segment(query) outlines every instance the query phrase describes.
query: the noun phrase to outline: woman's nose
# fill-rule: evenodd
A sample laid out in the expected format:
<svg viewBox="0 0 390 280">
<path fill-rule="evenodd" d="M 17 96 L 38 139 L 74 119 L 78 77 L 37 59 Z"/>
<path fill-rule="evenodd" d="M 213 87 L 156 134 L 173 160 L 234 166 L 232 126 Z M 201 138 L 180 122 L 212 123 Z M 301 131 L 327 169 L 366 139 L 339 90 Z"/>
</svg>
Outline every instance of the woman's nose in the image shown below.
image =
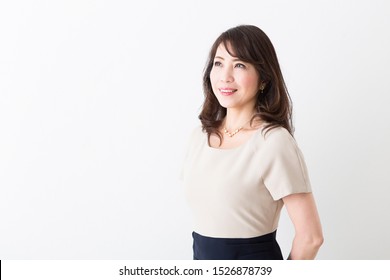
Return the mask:
<svg viewBox="0 0 390 280">
<path fill-rule="evenodd" d="M 232 69 L 229 68 L 231 67 L 224 67 L 221 74 L 221 78 L 220 76 L 222 82 L 232 82 L 234 81 L 233 72 L 232 74 Z"/>
</svg>

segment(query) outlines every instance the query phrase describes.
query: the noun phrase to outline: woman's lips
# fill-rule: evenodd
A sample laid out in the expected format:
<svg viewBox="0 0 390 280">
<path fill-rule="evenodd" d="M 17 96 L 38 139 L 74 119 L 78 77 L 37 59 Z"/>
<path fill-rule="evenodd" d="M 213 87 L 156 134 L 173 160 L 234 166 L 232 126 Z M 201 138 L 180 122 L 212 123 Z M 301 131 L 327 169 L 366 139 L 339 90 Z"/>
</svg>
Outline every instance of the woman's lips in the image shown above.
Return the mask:
<svg viewBox="0 0 390 280">
<path fill-rule="evenodd" d="M 220 93 L 225 96 L 229 96 L 233 94 L 237 91 L 237 89 L 229 88 L 219 88 Z"/>
</svg>

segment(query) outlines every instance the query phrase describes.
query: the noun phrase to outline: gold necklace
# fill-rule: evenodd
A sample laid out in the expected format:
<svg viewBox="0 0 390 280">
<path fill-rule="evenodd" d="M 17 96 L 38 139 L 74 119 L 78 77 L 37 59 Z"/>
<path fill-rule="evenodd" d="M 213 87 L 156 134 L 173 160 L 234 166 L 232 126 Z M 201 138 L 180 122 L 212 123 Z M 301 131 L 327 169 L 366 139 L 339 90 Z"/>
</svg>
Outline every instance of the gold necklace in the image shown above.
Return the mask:
<svg viewBox="0 0 390 280">
<path fill-rule="evenodd" d="M 230 137 L 232 137 L 239 132 L 242 128 L 243 127 L 241 127 L 237 129 L 232 133 L 227 130 L 225 126 L 224 130 L 225 134 L 226 134 Z"/>
<path fill-rule="evenodd" d="M 245 124 L 238 128 L 233 132 L 229 132 L 229 129 L 228 131 L 225 125 L 224 129 L 224 133 L 228 135 L 230 137 L 232 137 L 240 131 L 250 120 L 245 123 Z"/>
</svg>

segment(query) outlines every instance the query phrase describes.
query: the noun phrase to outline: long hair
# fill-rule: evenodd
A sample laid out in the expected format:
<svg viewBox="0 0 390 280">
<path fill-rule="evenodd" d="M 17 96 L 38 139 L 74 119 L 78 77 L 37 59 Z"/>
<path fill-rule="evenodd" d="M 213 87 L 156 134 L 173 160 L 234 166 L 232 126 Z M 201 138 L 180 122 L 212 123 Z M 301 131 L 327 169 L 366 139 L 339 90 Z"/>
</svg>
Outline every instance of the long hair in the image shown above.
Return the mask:
<svg viewBox="0 0 390 280">
<path fill-rule="evenodd" d="M 210 73 L 213 67 L 213 63 L 216 52 L 220 44 L 223 44 L 226 49 L 231 56 L 236 57 L 244 62 L 251 63 L 255 68 L 260 78 L 261 82 L 266 84 L 263 91 L 259 90 L 256 95 L 255 115 L 251 118 L 250 125 L 256 118 L 267 122 L 263 129 L 266 133 L 270 130 L 277 127 L 285 127 L 293 136 L 292 113 L 292 102 L 283 78 L 275 50 L 269 38 L 260 28 L 250 25 L 241 25 L 223 32 L 216 40 L 212 46 L 209 55 L 204 71 L 203 78 L 203 89 L 205 98 L 199 118 L 202 124 L 203 131 L 207 132 L 209 142 L 211 133 L 216 134 L 220 140 L 220 144 L 222 144 L 222 135 L 218 129 L 221 125 L 226 114 L 226 108 L 221 106 L 213 92 L 210 77 Z"/>
</svg>

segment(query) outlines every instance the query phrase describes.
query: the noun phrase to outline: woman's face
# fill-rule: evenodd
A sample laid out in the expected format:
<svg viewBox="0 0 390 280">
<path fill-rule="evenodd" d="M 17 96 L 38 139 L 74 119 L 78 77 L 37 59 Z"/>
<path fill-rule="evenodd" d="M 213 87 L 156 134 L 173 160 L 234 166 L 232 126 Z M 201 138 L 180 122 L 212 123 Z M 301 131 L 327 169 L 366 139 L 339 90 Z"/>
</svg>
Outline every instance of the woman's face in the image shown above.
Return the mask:
<svg viewBox="0 0 390 280">
<path fill-rule="evenodd" d="M 215 56 L 212 69 L 210 73 L 210 78 L 213 91 L 221 106 L 227 108 L 232 108 L 242 110 L 253 110 L 256 102 L 256 95 L 260 88 L 259 75 L 252 64 L 241 61 L 236 57 L 231 56 L 227 51 L 222 42 L 218 48 Z"/>
</svg>

